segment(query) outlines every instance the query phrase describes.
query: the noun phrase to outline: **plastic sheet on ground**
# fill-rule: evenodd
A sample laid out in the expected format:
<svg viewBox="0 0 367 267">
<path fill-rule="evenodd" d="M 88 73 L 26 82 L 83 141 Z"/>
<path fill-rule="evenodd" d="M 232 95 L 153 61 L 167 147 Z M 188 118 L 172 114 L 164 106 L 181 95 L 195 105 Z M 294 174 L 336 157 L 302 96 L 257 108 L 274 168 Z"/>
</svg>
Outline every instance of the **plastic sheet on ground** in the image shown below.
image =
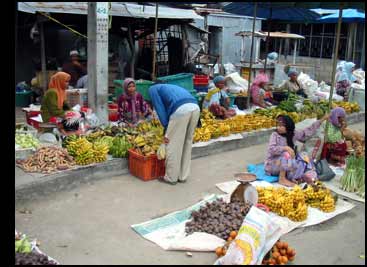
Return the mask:
<svg viewBox="0 0 367 267">
<path fill-rule="evenodd" d="M 192 235 L 186 236 L 185 231 L 185 225 L 189 220 L 192 211 L 197 210 L 207 202 L 211 202 L 222 196 L 211 194 L 199 202 L 183 210 L 175 212 L 169 214 L 143 223 L 132 225 L 133 230 L 135 231 L 144 238 L 156 244 L 165 250 L 213 251 L 219 246 L 223 246 L 226 241 L 214 235 L 203 233 L 193 233 Z"/>
<path fill-rule="evenodd" d="M 342 168 L 330 166 L 332 170 L 336 173 L 336 175 L 332 180 L 325 182 L 324 181 L 325 186 L 331 190 L 339 195 L 349 198 L 353 200 L 365 203 L 365 199 L 357 195 L 356 193 L 352 192 L 347 192 L 341 189 L 340 188 L 340 179 L 344 172 L 344 171 Z"/>
<path fill-rule="evenodd" d="M 339 198 L 337 202 L 335 211 L 329 213 L 325 213 L 316 208 L 308 207 L 308 216 L 306 221 L 300 222 L 294 222 L 290 220 L 286 217 L 282 217 L 274 213 L 270 212 L 275 220 L 282 228 L 282 233 L 284 234 L 289 232 L 296 228 L 310 226 L 314 225 L 319 224 L 332 218 L 338 215 L 348 211 L 354 207 L 354 205 Z M 220 183 L 216 185 L 219 189 L 228 194 L 232 193 L 239 184 L 239 182 L 235 181 L 230 181 L 228 182 Z M 270 187 L 271 186 L 278 187 L 282 187 L 282 185 L 275 183 L 269 183 L 265 181 L 255 181 L 250 183 L 254 186 Z"/>
</svg>

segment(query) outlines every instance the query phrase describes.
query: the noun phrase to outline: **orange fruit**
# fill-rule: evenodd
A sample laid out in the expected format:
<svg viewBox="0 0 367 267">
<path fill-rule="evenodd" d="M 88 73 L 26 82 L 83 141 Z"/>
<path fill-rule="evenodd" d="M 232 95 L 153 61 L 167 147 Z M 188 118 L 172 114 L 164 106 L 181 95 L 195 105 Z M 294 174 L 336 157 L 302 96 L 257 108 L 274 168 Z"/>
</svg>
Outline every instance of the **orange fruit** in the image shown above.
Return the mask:
<svg viewBox="0 0 367 267">
<path fill-rule="evenodd" d="M 272 252 L 277 252 L 278 250 L 277 246 L 274 246 L 272 250 L 274 251 Z"/>
<path fill-rule="evenodd" d="M 273 252 L 272 255 L 272 257 L 276 259 L 277 258 L 281 255 L 280 254 L 279 252 Z"/>
<path fill-rule="evenodd" d="M 235 231 L 231 231 L 230 233 L 230 237 L 233 239 L 235 239 L 237 235 L 237 232 Z"/>
<path fill-rule="evenodd" d="M 223 249 L 221 248 L 223 247 L 217 247 L 215 251 L 217 256 L 219 257 L 222 256 Z"/>
<path fill-rule="evenodd" d="M 288 262 L 288 258 L 286 256 L 282 256 L 282 262 L 286 264 Z"/>
<path fill-rule="evenodd" d="M 289 247 L 287 249 L 287 255 L 292 255 L 293 250 L 291 249 L 293 248 Z"/>
<path fill-rule="evenodd" d="M 287 249 L 288 247 L 288 243 L 287 242 L 283 242 L 283 249 Z"/>
<path fill-rule="evenodd" d="M 230 242 L 234 239 L 230 236 L 231 237 L 228 237 L 227 241 Z"/>
<path fill-rule="evenodd" d="M 228 249 L 223 248 L 222 251 L 222 255 L 224 256 L 226 254 L 227 250 Z"/>
<path fill-rule="evenodd" d="M 280 254 L 283 256 L 285 256 L 287 252 L 285 249 L 280 249 Z"/>
<path fill-rule="evenodd" d="M 280 241 L 279 240 L 276 244 L 277 249 L 282 249 L 282 242 Z"/>
</svg>

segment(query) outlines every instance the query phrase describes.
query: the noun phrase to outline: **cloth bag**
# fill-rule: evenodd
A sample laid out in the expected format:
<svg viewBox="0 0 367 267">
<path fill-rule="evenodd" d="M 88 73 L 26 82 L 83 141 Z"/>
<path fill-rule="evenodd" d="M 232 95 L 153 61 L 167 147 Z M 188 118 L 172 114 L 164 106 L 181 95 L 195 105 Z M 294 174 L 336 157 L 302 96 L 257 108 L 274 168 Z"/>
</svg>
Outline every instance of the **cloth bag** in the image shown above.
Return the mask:
<svg viewBox="0 0 367 267">
<path fill-rule="evenodd" d="M 316 172 L 318 175 L 318 179 L 321 181 L 328 181 L 334 178 L 336 174 L 334 172 L 330 167 L 326 159 L 320 159 L 322 160 L 318 160 L 315 164 Z"/>
</svg>

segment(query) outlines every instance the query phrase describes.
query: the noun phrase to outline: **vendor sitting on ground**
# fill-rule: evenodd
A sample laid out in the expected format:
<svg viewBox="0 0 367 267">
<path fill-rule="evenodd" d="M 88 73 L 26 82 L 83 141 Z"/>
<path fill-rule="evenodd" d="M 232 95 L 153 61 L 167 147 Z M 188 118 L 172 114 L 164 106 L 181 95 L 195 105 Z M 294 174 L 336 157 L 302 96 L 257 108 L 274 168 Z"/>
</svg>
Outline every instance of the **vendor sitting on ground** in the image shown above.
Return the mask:
<svg viewBox="0 0 367 267">
<path fill-rule="evenodd" d="M 151 109 L 140 93 L 136 92 L 136 85 L 134 79 L 130 78 L 126 78 L 123 85 L 124 93 L 119 97 L 118 102 L 118 107 L 119 121 L 125 123 L 131 127 L 137 124 L 141 120 L 145 120 L 148 116 L 152 114 L 152 110 Z"/>
<path fill-rule="evenodd" d="M 326 114 L 322 119 L 315 122 L 310 126 L 303 130 L 295 130 L 295 125 L 292 119 L 286 115 L 281 115 L 277 117 L 277 124 L 276 131 L 271 135 L 265 161 L 265 170 L 268 175 L 277 176 L 279 175 L 279 183 L 283 185 L 291 187 L 298 183 L 302 182 L 313 183 L 318 177 L 312 162 L 305 152 L 297 153 L 297 148 L 294 143 L 297 141 L 304 142 L 314 134 L 320 126 L 322 122 L 328 118 Z"/>
<path fill-rule="evenodd" d="M 251 95 L 252 101 L 254 104 L 260 107 L 266 108 L 266 107 L 270 105 L 265 102 L 265 97 L 266 91 L 265 87 L 269 81 L 269 80 L 268 76 L 264 73 L 259 73 L 255 78 L 250 88 Z"/>
<path fill-rule="evenodd" d="M 301 86 L 297 80 L 298 74 L 298 72 L 293 68 L 288 67 L 290 66 L 286 66 L 285 71 L 288 74 L 289 80 L 284 81 L 279 87 L 280 87 L 280 89 L 293 93 L 295 93 L 305 98 L 309 98 L 308 97 L 305 93 L 303 88 Z"/>
<path fill-rule="evenodd" d="M 345 158 L 347 155 L 347 145 L 344 139 L 342 131 L 346 126 L 346 113 L 344 109 L 340 107 L 332 109 L 329 120 L 326 125 L 327 134 L 324 145 L 322 150 L 321 159 L 325 158 L 330 164 L 337 165 L 345 165 Z"/>
<path fill-rule="evenodd" d="M 348 101 L 348 97 L 349 91 L 351 87 L 351 84 L 355 82 L 359 82 L 356 77 L 352 74 L 356 65 L 352 62 L 342 62 L 338 67 L 336 77 L 336 93 L 344 98 L 345 101 Z"/>
<path fill-rule="evenodd" d="M 218 76 L 213 79 L 213 82 L 216 88 L 209 91 L 204 100 L 203 104 L 203 108 L 208 109 L 217 117 L 220 118 L 227 118 L 235 115 L 235 111 L 234 110 L 229 108 L 230 103 L 230 99 L 226 92 L 225 87 L 225 78 L 222 76 Z"/>
<path fill-rule="evenodd" d="M 54 117 L 64 117 L 65 111 L 70 110 L 70 108 L 66 101 L 66 91 L 65 91 L 68 87 L 70 79 L 70 75 L 64 72 L 58 72 L 52 76 L 50 80 L 49 87 L 42 99 L 41 109 L 41 113 L 42 119 L 44 123 L 50 122 L 50 119 Z"/>
</svg>

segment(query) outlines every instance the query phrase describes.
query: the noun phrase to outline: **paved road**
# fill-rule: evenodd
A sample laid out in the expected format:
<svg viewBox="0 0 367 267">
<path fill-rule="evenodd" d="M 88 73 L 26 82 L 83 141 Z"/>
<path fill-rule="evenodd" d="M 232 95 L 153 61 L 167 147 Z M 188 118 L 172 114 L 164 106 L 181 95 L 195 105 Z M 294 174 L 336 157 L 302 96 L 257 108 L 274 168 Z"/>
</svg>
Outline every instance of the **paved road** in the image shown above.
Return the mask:
<svg viewBox="0 0 367 267">
<path fill-rule="evenodd" d="M 60 193 L 23 204 L 16 203 L 15 218 L 16 229 L 25 233 L 41 241 L 41 249 L 64 264 L 212 264 L 216 258 L 214 253 L 193 253 L 193 257 L 187 257 L 184 252 L 166 251 L 139 236 L 131 229 L 130 225 L 146 221 L 157 216 L 184 208 L 196 202 L 205 195 L 222 192 L 215 188 L 216 183 L 232 180 L 232 173 L 243 171 L 247 164 L 261 162 L 265 156 L 266 144 L 250 147 L 192 160 L 192 176 L 187 183 L 174 186 L 164 184 L 157 181 L 143 182 L 130 175 L 115 177 L 84 185 L 72 191 Z M 365 260 L 358 257 L 365 254 L 365 204 L 351 201 L 356 204 L 355 208 L 320 225 L 295 230 L 283 237 L 298 252 L 294 264 L 365 264 Z M 364 123 L 352 126 L 364 132 Z M 31 214 L 22 214 L 23 209 L 31 210 Z"/>
</svg>

